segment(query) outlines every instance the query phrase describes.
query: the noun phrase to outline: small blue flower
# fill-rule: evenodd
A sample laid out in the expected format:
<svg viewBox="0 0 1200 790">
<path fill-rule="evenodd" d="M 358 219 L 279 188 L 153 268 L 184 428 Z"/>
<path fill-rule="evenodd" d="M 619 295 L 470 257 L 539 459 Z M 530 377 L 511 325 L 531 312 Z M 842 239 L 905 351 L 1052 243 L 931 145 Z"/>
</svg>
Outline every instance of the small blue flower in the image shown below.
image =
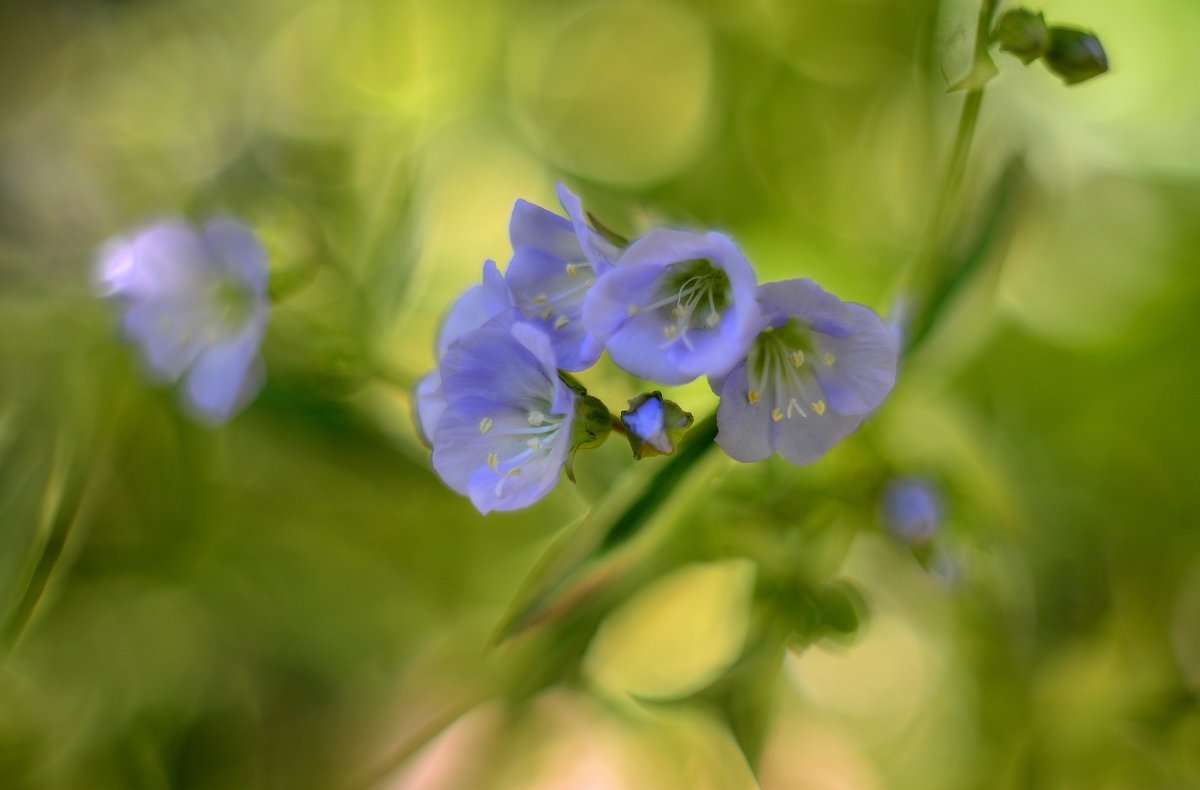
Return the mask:
<svg viewBox="0 0 1200 790">
<path fill-rule="evenodd" d="M 636 376 L 669 384 L 682 384 L 701 375 L 721 376 L 742 359 L 761 324 L 755 296 L 755 275 L 747 260 L 729 237 L 713 232 L 703 234 L 656 228 L 631 245 L 610 271 L 602 275 L 585 300 L 583 315 L 585 327 L 604 343 L 615 363 Z"/>
<path fill-rule="evenodd" d="M 884 490 L 881 503 L 882 520 L 892 534 L 907 543 L 920 544 L 928 542 L 939 529 L 942 519 L 941 497 L 934 485 L 928 481 L 918 477 L 898 477 L 889 481 Z"/>
<path fill-rule="evenodd" d="M 898 352 L 897 338 L 873 311 L 862 305 L 846 303 L 804 278 L 761 285 L 757 292 L 763 315 L 759 333 L 744 360 L 724 377 L 709 377 L 710 385 L 719 396 L 717 442 L 735 461 L 756 462 L 775 452 L 795 464 L 807 464 L 820 458 L 830 447 L 854 431 L 867 414 L 881 403 L 895 383 Z"/>
<path fill-rule="evenodd" d="M 440 360 L 452 343 L 477 329 L 498 316 L 508 315 L 510 321 L 515 319 L 512 294 L 494 261 L 484 262 L 481 284 L 471 287 L 457 299 L 445 316 L 438 334 L 436 350 L 437 356 Z M 416 401 L 417 421 L 425 441 L 429 443 L 441 414 L 446 406 L 439 370 L 435 369 L 420 380 L 416 388 Z"/>
<path fill-rule="evenodd" d="M 224 422 L 253 398 L 262 386 L 264 373 L 259 351 L 270 312 L 267 294 L 268 271 L 266 251 L 253 231 L 237 221 L 217 217 L 198 229 L 180 220 L 159 221 L 131 235 L 110 239 L 99 250 L 96 273 L 98 293 L 117 304 L 122 312 L 124 335 L 138 346 L 151 376 L 164 383 L 184 379 L 185 400 L 200 418 L 212 422 Z"/>
<path fill-rule="evenodd" d="M 572 371 L 584 370 L 594 364 L 603 350 L 603 345 L 585 329 L 582 319 L 583 302 L 590 288 L 610 267 L 620 250 L 588 225 L 579 199 L 560 183 L 556 193 L 567 214 L 566 218 L 523 200 L 516 201 L 510 223 L 510 235 L 514 253 L 505 276 L 521 314 L 526 321 L 541 326 L 550 337 L 561 369 Z"/>
<path fill-rule="evenodd" d="M 569 453 L 576 412 L 576 395 L 559 377 L 550 337 L 537 326 L 521 322 L 514 323 L 504 314 L 449 345 L 439 368 L 445 404 L 432 435 L 434 469 L 451 488 L 469 497 L 480 513 L 523 508 L 544 497 L 557 483 Z"/>
</svg>

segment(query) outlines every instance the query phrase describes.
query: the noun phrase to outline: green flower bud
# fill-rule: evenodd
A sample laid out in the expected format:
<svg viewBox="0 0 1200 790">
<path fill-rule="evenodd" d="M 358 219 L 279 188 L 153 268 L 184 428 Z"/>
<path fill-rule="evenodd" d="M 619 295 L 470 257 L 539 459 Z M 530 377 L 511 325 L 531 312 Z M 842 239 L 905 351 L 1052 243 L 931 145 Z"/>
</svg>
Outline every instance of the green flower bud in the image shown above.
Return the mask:
<svg viewBox="0 0 1200 790">
<path fill-rule="evenodd" d="M 577 451 L 595 448 L 603 444 L 612 429 L 612 416 L 603 402 L 592 396 L 576 392 L 580 396 L 577 403 L 575 420 L 572 426 L 570 441 L 570 447 L 565 465 L 565 470 L 569 479 L 574 482 L 573 462 Z"/>
<path fill-rule="evenodd" d="M 1099 39 L 1093 34 L 1074 28 L 1055 26 L 1050 28 L 1050 46 L 1044 57 L 1044 61 L 1048 69 L 1057 75 L 1068 85 L 1073 85 L 1103 74 L 1108 70 L 1107 57 Z"/>
<path fill-rule="evenodd" d="M 1050 47 L 1050 33 L 1042 13 L 1034 13 L 1025 9 L 1015 9 L 1004 14 L 997 24 L 993 33 L 993 39 L 998 42 L 1002 51 L 1012 54 L 1027 64 L 1046 54 Z"/>
<path fill-rule="evenodd" d="M 693 424 L 693 416 L 680 408 L 676 403 L 663 399 L 661 392 L 655 391 L 647 394 L 641 394 L 629 401 L 629 409 L 621 413 L 621 423 L 625 428 L 635 459 L 657 455 L 672 455 L 684 433 Z"/>
</svg>

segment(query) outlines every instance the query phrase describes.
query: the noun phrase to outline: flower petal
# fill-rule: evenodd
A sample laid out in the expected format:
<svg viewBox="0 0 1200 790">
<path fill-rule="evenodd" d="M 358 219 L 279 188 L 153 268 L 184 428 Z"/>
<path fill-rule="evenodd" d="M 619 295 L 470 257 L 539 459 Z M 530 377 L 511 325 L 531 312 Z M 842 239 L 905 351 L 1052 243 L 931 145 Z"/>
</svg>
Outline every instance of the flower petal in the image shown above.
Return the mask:
<svg viewBox="0 0 1200 790">
<path fill-rule="evenodd" d="M 538 249 L 565 262 L 581 262 L 585 257 L 572 222 L 562 216 L 519 198 L 514 205 L 510 221 L 510 241 L 515 252 L 524 249 Z"/>
<path fill-rule="evenodd" d="M 257 351 L 262 336 L 256 327 L 228 341 L 212 345 L 200 353 L 187 375 L 185 385 L 187 399 L 201 417 L 216 422 L 224 422 L 256 395 L 263 383 L 263 370 Z"/>
<path fill-rule="evenodd" d="M 266 293 L 268 280 L 268 258 L 266 250 L 256 234 L 245 225 L 232 219 L 220 217 L 209 220 L 203 227 L 203 236 L 213 255 L 210 263 L 217 263 L 224 272 L 234 276 L 255 295 L 261 296 Z"/>
<path fill-rule="evenodd" d="M 612 267 L 614 261 L 619 257 L 621 250 L 590 227 L 580 199 L 561 182 L 556 185 L 556 193 L 561 204 L 566 212 L 582 250 L 598 275 L 604 273 Z"/>
<path fill-rule="evenodd" d="M 721 391 L 717 415 L 718 432 L 716 441 L 731 458 L 744 462 L 755 462 L 766 458 L 772 454 L 770 404 L 760 399 L 751 404 L 747 399 L 748 383 L 745 363 L 738 365 L 725 377 Z"/>
<path fill-rule="evenodd" d="M 526 321 L 541 327 L 550 337 L 560 368 L 570 371 L 583 370 L 595 364 L 603 345 L 587 341 L 590 337 L 582 321 L 583 304 L 591 284 L 595 282 L 591 267 L 567 270 L 562 261 L 541 250 L 527 248 L 516 251 L 508 268 L 506 278 L 518 308 Z"/>
<path fill-rule="evenodd" d="M 484 263 L 481 284 L 472 287 L 459 296 L 446 314 L 438 333 L 437 353 L 440 358 L 451 344 L 513 307 L 513 301 L 507 285 L 494 261 L 489 260 Z"/>
</svg>

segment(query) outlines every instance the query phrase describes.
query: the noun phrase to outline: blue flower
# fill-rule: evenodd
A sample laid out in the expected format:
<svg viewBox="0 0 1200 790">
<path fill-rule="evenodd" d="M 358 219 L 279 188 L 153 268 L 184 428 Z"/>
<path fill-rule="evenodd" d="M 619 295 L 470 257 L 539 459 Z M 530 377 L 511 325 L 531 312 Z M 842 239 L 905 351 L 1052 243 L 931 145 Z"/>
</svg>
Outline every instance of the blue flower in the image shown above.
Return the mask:
<svg viewBox="0 0 1200 790">
<path fill-rule="evenodd" d="M 514 253 L 505 276 L 523 318 L 542 327 L 550 337 L 561 369 L 572 371 L 584 370 L 594 364 L 603 350 L 603 345 L 585 329 L 582 319 L 583 303 L 590 288 L 610 267 L 620 250 L 588 225 L 579 199 L 560 183 L 556 193 L 567 214 L 566 218 L 523 200 L 518 200 L 514 206 L 510 223 L 510 235 Z"/>
<path fill-rule="evenodd" d="M 438 334 L 436 352 L 439 361 L 452 343 L 498 316 L 507 315 L 509 320 L 515 320 L 512 294 L 494 262 L 489 260 L 484 263 L 481 285 L 474 286 L 461 295 L 446 314 Z M 420 380 L 416 388 L 416 408 L 418 425 L 426 442 L 430 443 L 439 419 L 446 406 L 439 369 L 435 369 Z"/>
<path fill-rule="evenodd" d="M 881 514 L 883 522 L 894 535 L 905 542 L 916 544 L 925 543 L 932 538 L 940 526 L 942 519 L 941 497 L 937 489 L 929 481 L 915 477 L 898 477 L 889 481 L 884 490 L 881 503 Z"/>
<path fill-rule="evenodd" d="M 719 376 L 730 370 L 745 354 L 761 323 L 755 296 L 755 276 L 747 260 L 729 237 L 711 231 L 703 234 L 656 228 L 631 245 L 610 271 L 600 277 L 586 299 L 583 315 L 585 327 L 604 343 L 615 363 L 636 376 L 669 384 L 682 384 L 701 375 Z"/>
<path fill-rule="evenodd" d="M 807 464 L 820 458 L 829 448 L 855 430 L 866 415 L 881 403 L 895 383 L 898 352 L 897 338 L 873 311 L 862 305 L 846 303 L 804 278 L 761 285 L 757 292 L 762 311 L 761 330 L 745 358 L 725 377 L 710 377 L 710 385 L 720 396 L 717 443 L 734 459 L 745 462 L 759 461 L 775 452 L 795 464 Z"/>
<path fill-rule="evenodd" d="M 210 422 L 224 422 L 253 398 L 263 383 L 264 373 L 259 351 L 269 316 L 267 253 L 252 229 L 232 219 L 216 218 L 197 229 L 178 219 L 154 223 L 135 233 L 107 241 L 99 251 L 96 276 L 98 292 L 118 305 L 123 314 L 123 333 L 138 346 L 151 376 L 161 382 L 172 382 L 183 378 L 186 402 L 199 417 Z"/>
<path fill-rule="evenodd" d="M 467 496 L 481 513 L 523 508 L 542 498 L 556 485 L 569 453 L 576 414 L 576 394 L 560 380 L 550 337 L 538 327 L 502 315 L 449 345 L 439 367 L 445 404 L 432 433 L 433 465 L 438 474 L 451 488 Z"/>
</svg>

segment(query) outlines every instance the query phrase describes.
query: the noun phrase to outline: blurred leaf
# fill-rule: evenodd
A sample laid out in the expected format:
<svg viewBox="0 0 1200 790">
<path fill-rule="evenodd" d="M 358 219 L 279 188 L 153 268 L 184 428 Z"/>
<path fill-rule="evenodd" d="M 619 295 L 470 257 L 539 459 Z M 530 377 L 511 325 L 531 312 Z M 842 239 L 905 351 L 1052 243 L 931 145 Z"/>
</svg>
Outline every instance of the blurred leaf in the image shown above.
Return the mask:
<svg viewBox="0 0 1200 790">
<path fill-rule="evenodd" d="M 605 578 L 604 568 L 596 569 L 599 561 L 638 533 L 652 518 L 692 467 L 713 447 L 716 430 L 715 416 L 711 416 L 690 431 L 678 452 L 651 475 L 644 466 L 631 469 L 595 511 L 570 528 L 548 548 L 519 589 L 496 630 L 495 641 L 503 641 L 543 618 L 555 605 L 583 594 Z M 597 570 L 597 574 L 588 575 L 590 570 Z"/>
<path fill-rule="evenodd" d="M 733 559 L 720 562 L 688 565 L 655 582 L 621 607 L 600 626 L 584 660 L 584 671 L 596 684 L 608 691 L 652 699 L 665 699 L 688 695 L 710 684 L 735 662 L 743 648 L 748 627 L 756 567 L 749 559 Z"/>
</svg>

